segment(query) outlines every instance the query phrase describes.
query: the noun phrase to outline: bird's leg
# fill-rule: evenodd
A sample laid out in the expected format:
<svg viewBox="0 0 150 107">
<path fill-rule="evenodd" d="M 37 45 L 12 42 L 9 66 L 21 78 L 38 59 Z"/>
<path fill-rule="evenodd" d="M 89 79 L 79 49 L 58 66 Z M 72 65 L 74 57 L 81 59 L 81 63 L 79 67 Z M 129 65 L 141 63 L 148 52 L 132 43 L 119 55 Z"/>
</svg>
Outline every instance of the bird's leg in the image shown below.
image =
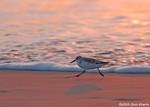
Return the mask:
<svg viewBox="0 0 150 107">
<path fill-rule="evenodd" d="M 85 69 L 83 72 L 79 74 L 74 76 L 74 77 L 78 77 L 84 73 L 85 73 Z"/>
<path fill-rule="evenodd" d="M 104 78 L 104 75 L 100 72 L 99 68 L 96 69 L 99 71 L 100 75 L 102 75 Z"/>
</svg>

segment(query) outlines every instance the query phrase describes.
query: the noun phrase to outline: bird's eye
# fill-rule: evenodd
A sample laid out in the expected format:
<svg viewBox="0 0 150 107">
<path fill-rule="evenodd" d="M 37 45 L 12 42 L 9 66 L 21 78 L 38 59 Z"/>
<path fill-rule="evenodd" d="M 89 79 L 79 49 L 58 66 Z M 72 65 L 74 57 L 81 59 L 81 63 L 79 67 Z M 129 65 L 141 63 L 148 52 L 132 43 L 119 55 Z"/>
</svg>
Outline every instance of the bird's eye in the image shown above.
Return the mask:
<svg viewBox="0 0 150 107">
<path fill-rule="evenodd" d="M 75 58 L 78 60 L 80 58 Z"/>
</svg>

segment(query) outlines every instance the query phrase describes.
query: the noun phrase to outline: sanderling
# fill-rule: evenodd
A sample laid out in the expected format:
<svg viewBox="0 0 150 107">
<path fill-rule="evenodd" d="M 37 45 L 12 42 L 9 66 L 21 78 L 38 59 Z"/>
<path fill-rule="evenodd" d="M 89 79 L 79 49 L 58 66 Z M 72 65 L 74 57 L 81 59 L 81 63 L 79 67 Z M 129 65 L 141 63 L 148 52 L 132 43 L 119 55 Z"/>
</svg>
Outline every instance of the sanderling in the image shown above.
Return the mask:
<svg viewBox="0 0 150 107">
<path fill-rule="evenodd" d="M 78 77 L 84 73 L 85 73 L 86 70 L 93 69 L 97 69 L 99 71 L 100 75 L 105 76 L 100 72 L 99 68 L 104 65 L 109 63 L 110 62 L 105 62 L 97 60 L 92 58 L 88 58 L 80 56 L 77 56 L 76 59 L 71 62 L 72 63 L 76 61 L 79 67 L 85 70 L 81 73 L 77 75 L 74 76 L 77 77 Z"/>
</svg>

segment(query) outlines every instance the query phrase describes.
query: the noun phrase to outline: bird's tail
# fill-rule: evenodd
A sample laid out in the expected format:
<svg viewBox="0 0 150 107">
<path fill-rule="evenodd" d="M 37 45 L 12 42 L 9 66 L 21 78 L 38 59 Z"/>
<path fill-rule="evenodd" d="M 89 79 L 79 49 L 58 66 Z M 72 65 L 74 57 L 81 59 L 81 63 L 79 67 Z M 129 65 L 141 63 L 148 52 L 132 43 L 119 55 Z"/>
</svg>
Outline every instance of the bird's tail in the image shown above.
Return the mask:
<svg viewBox="0 0 150 107">
<path fill-rule="evenodd" d="M 110 62 L 102 62 L 103 65 L 105 65 L 109 63 Z"/>
<path fill-rule="evenodd" d="M 108 62 L 100 62 L 102 63 L 101 67 L 106 65 L 110 63 Z"/>
</svg>

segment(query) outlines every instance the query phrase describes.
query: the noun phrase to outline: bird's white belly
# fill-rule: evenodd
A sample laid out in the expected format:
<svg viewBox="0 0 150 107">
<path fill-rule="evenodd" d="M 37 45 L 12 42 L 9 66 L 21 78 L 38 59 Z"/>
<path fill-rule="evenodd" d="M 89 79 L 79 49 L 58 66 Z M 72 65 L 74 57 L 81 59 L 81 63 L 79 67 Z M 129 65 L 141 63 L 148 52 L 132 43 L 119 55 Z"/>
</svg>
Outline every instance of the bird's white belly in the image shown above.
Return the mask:
<svg viewBox="0 0 150 107">
<path fill-rule="evenodd" d="M 85 61 L 80 62 L 82 63 L 78 63 L 78 66 L 86 70 L 91 69 L 99 68 L 101 65 L 101 64 L 90 63 Z"/>
</svg>

